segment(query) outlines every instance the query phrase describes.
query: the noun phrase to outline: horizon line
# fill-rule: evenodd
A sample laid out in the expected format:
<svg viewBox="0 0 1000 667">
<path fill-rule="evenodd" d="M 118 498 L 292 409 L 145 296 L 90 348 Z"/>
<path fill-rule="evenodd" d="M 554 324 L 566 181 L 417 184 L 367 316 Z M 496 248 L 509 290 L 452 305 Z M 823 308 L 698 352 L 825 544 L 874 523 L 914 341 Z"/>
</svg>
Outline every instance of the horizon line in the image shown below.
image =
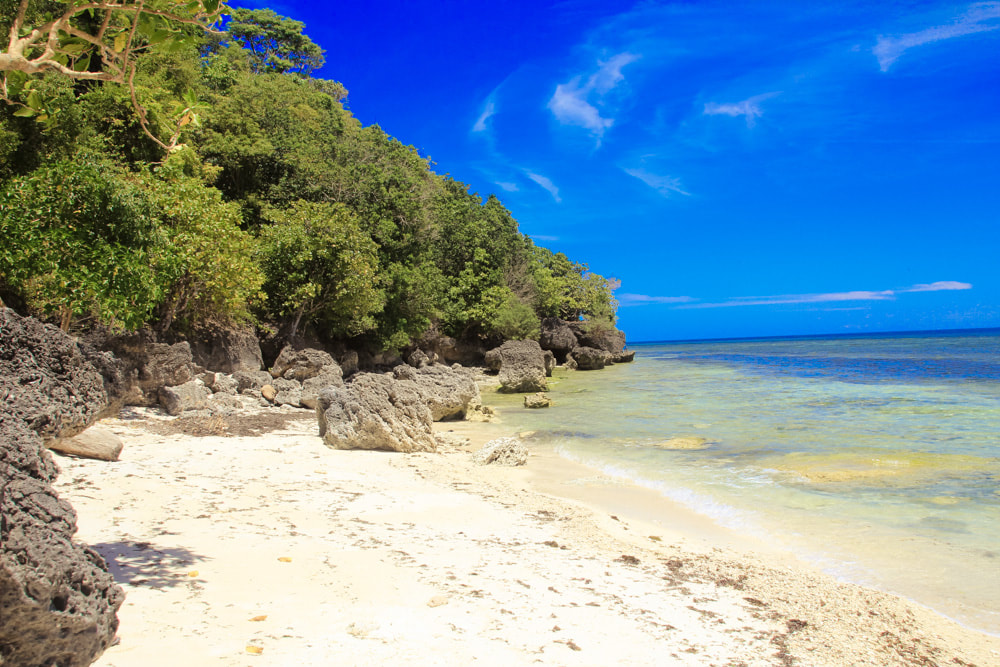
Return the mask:
<svg viewBox="0 0 1000 667">
<path fill-rule="evenodd" d="M 718 342 L 734 342 L 760 340 L 791 339 L 822 338 L 840 338 L 861 337 L 873 335 L 906 334 L 927 334 L 936 333 L 940 334 L 966 332 L 1000 331 L 1000 327 L 972 327 L 970 328 L 930 329 L 896 330 L 807 334 L 792 334 L 704 338 L 664 339 L 628 342 L 626 346 L 637 345 L 648 345 L 669 343 Z"/>
</svg>

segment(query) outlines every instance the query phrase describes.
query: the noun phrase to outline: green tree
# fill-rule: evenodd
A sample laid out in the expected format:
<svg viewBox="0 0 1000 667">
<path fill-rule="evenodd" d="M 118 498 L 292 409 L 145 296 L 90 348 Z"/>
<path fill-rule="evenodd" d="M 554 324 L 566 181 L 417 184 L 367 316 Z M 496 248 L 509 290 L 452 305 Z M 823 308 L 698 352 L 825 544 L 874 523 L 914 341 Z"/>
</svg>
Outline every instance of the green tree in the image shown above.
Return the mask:
<svg viewBox="0 0 1000 667">
<path fill-rule="evenodd" d="M 373 328 L 375 324 L 373 316 L 381 310 L 385 298 L 378 288 L 376 246 L 361 229 L 356 217 L 344 205 L 301 201 L 284 210 L 269 209 L 266 214 L 270 224 L 260 230 L 258 258 L 266 276 L 265 289 L 271 314 L 284 320 L 286 333 L 294 336 L 302 325 L 311 323 L 324 327 L 324 332 L 332 337 L 357 335 Z"/>
<path fill-rule="evenodd" d="M 307 76 L 324 65 L 323 50 L 302 32 L 305 27 L 304 23 L 279 15 L 270 9 L 236 9 L 226 27 L 230 37 L 250 52 L 250 66 L 255 73 L 269 72 L 299 74 Z"/>
</svg>

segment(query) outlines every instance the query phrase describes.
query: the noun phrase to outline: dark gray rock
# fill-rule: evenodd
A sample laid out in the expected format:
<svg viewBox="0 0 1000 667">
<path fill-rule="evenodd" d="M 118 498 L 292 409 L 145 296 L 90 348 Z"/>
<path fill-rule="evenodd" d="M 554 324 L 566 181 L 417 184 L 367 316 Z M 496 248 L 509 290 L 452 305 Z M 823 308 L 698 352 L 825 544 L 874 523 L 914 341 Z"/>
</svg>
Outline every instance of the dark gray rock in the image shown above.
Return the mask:
<svg viewBox="0 0 1000 667">
<path fill-rule="evenodd" d="M 193 380 L 184 384 L 177 386 L 161 388 L 159 394 L 160 404 L 167 413 L 174 416 L 179 415 L 185 411 L 209 409 L 211 405 L 209 400 L 213 393 L 199 380 Z"/>
<path fill-rule="evenodd" d="M 572 328 L 565 322 L 558 318 L 545 318 L 542 322 L 539 342 L 542 349 L 552 351 L 556 359 L 561 363 L 565 362 L 566 355 L 579 345 L 577 338 Z"/>
<path fill-rule="evenodd" d="M 484 356 L 484 363 L 486 368 L 490 371 L 499 373 L 502 363 L 502 359 L 499 347 L 487 351 Z"/>
<path fill-rule="evenodd" d="M 609 361 L 610 353 L 600 349 L 588 347 L 577 347 L 572 352 L 572 357 L 576 364 L 577 370 L 599 370 L 604 368 Z"/>
<path fill-rule="evenodd" d="M 106 385 L 119 381 L 114 378 L 106 379 L 88 358 L 75 340 L 55 327 L 41 323 L 32 318 L 23 318 L 5 307 L 0 312 L 0 404 L 4 413 L 13 419 L 22 421 L 31 429 L 47 440 L 72 437 L 103 416 L 111 400 Z M 113 373 L 117 368 L 101 355 L 93 353 Z"/>
<path fill-rule="evenodd" d="M 573 330 L 578 340 L 578 347 L 591 347 L 615 354 L 624 350 L 626 339 L 624 332 L 609 324 L 598 322 L 571 322 L 567 325 Z"/>
<path fill-rule="evenodd" d="M 282 349 L 270 372 L 275 379 L 281 377 L 291 380 L 296 380 L 300 382 L 320 374 L 323 368 L 337 363 L 330 354 L 322 350 L 311 348 L 297 349 L 289 345 Z"/>
<path fill-rule="evenodd" d="M 431 430 L 432 416 L 423 396 L 413 382 L 399 381 L 385 374 L 360 373 L 350 383 L 342 387 L 327 387 L 320 392 L 316 408 L 320 434 L 327 446 L 336 449 L 384 450 L 401 452 L 436 451 L 436 442 Z"/>
<path fill-rule="evenodd" d="M 70 437 L 88 426 L 110 403 L 105 387 L 114 386 L 116 380 L 103 378 L 102 372 L 112 360 L 102 357 L 95 366 L 86 359 L 87 353 L 70 337 L 55 328 L 5 309 L 0 312 L 0 441 L 0 663 L 7 665 L 54 665 L 73 667 L 90 665 L 111 644 L 118 626 L 116 613 L 125 596 L 113 580 L 103 559 L 94 551 L 71 540 L 76 530 L 76 516 L 69 504 L 59 499 L 51 485 L 59 473 L 42 438 Z"/>
<path fill-rule="evenodd" d="M 530 340 L 507 341 L 497 349 L 501 360 L 501 364 L 499 373 L 500 391 L 515 393 L 531 393 L 547 390 L 544 355 L 537 341 Z"/>
<path fill-rule="evenodd" d="M 210 370 L 230 374 L 239 371 L 256 371 L 263 369 L 263 359 L 259 339 L 252 329 L 240 329 L 215 326 L 204 326 L 195 329 L 187 337 L 194 363 Z"/>
<path fill-rule="evenodd" d="M 343 354 L 339 356 L 339 365 L 342 371 L 343 377 L 347 377 L 356 373 L 359 369 L 359 356 L 357 351 L 353 350 L 346 350 Z"/>
</svg>

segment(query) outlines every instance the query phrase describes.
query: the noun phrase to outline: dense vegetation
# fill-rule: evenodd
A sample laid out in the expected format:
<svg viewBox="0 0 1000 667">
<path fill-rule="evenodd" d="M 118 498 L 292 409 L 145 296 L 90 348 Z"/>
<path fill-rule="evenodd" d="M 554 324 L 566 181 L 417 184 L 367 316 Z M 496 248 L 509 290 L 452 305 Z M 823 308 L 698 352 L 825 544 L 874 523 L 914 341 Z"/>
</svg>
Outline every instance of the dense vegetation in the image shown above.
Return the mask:
<svg viewBox="0 0 1000 667">
<path fill-rule="evenodd" d="M 65 71 L 23 72 L 4 65 L 0 133 L 0 298 L 68 327 L 97 321 L 126 330 L 144 326 L 179 331 L 204 322 L 276 324 L 288 335 L 309 329 L 322 338 L 363 340 L 379 347 L 402 348 L 429 330 L 480 340 L 536 336 L 542 316 L 614 322 L 615 304 L 610 283 L 564 255 L 534 245 L 496 196 L 480 198 L 465 184 L 432 171 L 428 160 L 376 126 L 363 127 L 342 104 L 348 93 L 340 83 L 310 76 L 323 62 L 323 51 L 303 33 L 304 25 L 266 10 L 234 10 L 222 35 L 204 31 L 196 21 L 155 19 L 111 9 L 76 15 L 77 28 L 110 44 L 104 51 L 63 34 Z M 21 27 L 38 26 L 75 3 L 31 1 Z M 145 5 L 211 15 L 218 2 L 175 3 L 166 0 Z M 98 74 L 121 50 L 126 76 L 111 81 L 72 73 Z M 0 0 L 0 34 L 8 34 L 20 2 Z"/>
</svg>

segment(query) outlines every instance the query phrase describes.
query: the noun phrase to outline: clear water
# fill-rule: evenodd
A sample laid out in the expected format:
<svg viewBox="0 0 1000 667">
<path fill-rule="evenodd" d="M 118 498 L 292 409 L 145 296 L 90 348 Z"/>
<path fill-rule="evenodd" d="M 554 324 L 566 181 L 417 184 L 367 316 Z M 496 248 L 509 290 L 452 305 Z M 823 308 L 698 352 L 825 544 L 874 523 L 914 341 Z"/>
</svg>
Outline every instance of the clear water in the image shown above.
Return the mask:
<svg viewBox="0 0 1000 667">
<path fill-rule="evenodd" d="M 963 333 L 657 344 L 636 346 L 636 362 L 591 373 L 558 371 L 550 390 L 555 406 L 535 412 L 516 407 L 515 398 L 496 397 L 506 422 L 517 428 L 537 431 L 536 442 L 573 459 L 655 489 L 735 530 L 756 534 L 812 560 L 839 577 L 902 594 L 975 628 L 1000 634 L 1000 330 Z M 671 442 L 675 438 L 704 438 L 704 444 Z"/>
</svg>

